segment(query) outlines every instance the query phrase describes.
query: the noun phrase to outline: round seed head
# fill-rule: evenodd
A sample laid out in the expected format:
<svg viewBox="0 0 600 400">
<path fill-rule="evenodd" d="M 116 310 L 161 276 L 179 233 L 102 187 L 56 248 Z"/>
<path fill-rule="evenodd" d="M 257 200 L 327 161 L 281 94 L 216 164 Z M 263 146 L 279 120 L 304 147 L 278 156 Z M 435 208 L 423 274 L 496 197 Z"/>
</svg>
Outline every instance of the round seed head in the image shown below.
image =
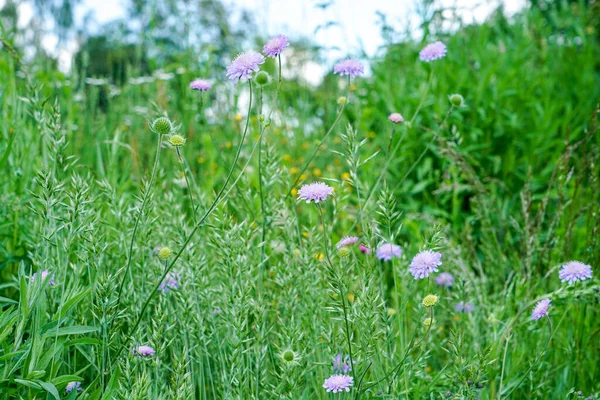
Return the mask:
<svg viewBox="0 0 600 400">
<path fill-rule="evenodd" d="M 463 107 L 464 105 L 464 98 L 459 94 L 453 94 L 449 96 L 449 99 L 452 105 L 456 107 Z"/>
<path fill-rule="evenodd" d="M 184 145 L 185 141 L 185 139 L 180 135 L 171 135 L 171 138 L 170 136 L 169 141 L 172 146 L 179 147 Z"/>
<path fill-rule="evenodd" d="M 156 119 L 153 121 L 152 126 L 153 131 L 161 135 L 165 135 L 170 134 L 173 128 L 171 121 L 167 118 L 165 117 L 161 117 Z"/>
<path fill-rule="evenodd" d="M 172 255 L 172 252 L 170 248 L 166 247 L 162 247 L 159 251 L 159 253 L 158 254 L 161 259 L 166 260 Z"/>
<path fill-rule="evenodd" d="M 431 294 L 425 296 L 422 302 L 422 304 L 426 307 L 432 307 L 438 303 L 439 297 L 435 295 Z"/>
<path fill-rule="evenodd" d="M 270 74 L 265 71 L 261 71 L 256 74 L 255 78 L 255 82 L 260 86 L 265 86 L 270 84 L 272 80 Z"/>
</svg>

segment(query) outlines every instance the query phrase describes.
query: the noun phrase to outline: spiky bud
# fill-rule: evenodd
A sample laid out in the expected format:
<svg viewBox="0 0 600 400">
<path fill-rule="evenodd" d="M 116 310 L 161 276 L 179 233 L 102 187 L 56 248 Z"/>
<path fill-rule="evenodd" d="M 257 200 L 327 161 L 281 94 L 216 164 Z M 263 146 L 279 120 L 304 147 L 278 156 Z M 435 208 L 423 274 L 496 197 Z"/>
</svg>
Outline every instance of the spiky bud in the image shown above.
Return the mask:
<svg viewBox="0 0 600 400">
<path fill-rule="evenodd" d="M 456 107 L 463 107 L 464 105 L 464 98 L 459 94 L 453 94 L 449 96 L 449 99 L 452 105 Z"/>
<path fill-rule="evenodd" d="M 179 147 L 184 145 L 185 141 L 185 139 L 180 135 L 175 134 L 170 136 L 169 141 L 172 146 Z"/>
<path fill-rule="evenodd" d="M 170 134 L 173 128 L 172 122 L 167 118 L 165 117 L 161 117 L 156 119 L 155 119 L 153 123 L 152 124 L 152 130 L 157 133 L 161 135 L 165 135 Z"/>
</svg>

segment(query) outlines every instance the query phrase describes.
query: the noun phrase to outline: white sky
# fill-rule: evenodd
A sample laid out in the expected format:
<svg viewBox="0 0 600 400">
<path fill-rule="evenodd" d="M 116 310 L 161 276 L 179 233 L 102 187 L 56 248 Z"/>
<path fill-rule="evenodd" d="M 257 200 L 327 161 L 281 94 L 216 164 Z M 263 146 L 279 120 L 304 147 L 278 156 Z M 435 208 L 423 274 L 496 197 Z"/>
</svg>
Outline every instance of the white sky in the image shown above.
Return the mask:
<svg viewBox="0 0 600 400">
<path fill-rule="evenodd" d="M 333 60 L 349 55 L 358 55 L 362 48 L 371 57 L 383 42 L 376 12 L 380 11 L 387 16 L 388 23 L 398 30 L 403 30 L 408 24 L 414 26 L 417 20 L 415 16 L 415 3 L 419 0 L 336 0 L 325 11 L 315 6 L 328 0 L 224 0 L 224 3 L 234 9 L 242 7 L 252 10 L 259 29 L 264 29 L 263 35 L 272 35 L 283 33 L 293 38 L 299 36 L 312 38 L 318 45 L 339 47 L 339 51 L 328 51 Z M 443 6 L 457 6 L 466 22 L 481 22 L 501 3 L 508 14 L 516 12 L 526 4 L 526 0 L 438 0 Z M 89 11 L 93 12 L 97 23 L 102 24 L 123 17 L 125 13 L 123 0 L 85 0 L 75 9 L 76 21 L 80 22 Z M 52 54 L 59 56 L 62 69 L 68 70 L 70 66 L 70 56 L 76 49 L 76 43 L 67 43 L 63 48 L 57 49 L 57 38 L 50 35 L 44 38 L 44 47 Z M 32 16 L 31 0 L 21 0 L 19 26 L 26 27 Z M 316 28 L 328 21 L 338 22 L 339 26 L 314 33 Z M 7 0 L 0 0 L 1 8 Z"/>
</svg>

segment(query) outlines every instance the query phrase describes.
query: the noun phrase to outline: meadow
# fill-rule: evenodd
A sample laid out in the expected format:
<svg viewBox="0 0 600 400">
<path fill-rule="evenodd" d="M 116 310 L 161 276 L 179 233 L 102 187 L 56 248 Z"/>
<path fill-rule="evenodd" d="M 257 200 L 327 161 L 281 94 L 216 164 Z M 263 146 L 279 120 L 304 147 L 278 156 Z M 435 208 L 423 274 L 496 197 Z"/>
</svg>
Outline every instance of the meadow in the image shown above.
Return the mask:
<svg viewBox="0 0 600 400">
<path fill-rule="evenodd" d="M 50 57 L 27 58 L 16 40 L 17 32 L 1 29 L 0 71 L 0 399 L 600 399 L 600 132 L 600 22 L 597 3 L 580 1 L 562 7 L 528 8 L 508 19 L 499 11 L 482 24 L 447 27 L 437 13 L 426 23 L 424 39 L 389 40 L 377 58 L 349 57 L 338 61 L 320 85 L 307 84 L 297 72 L 318 55 L 316 50 L 287 36 L 258 37 L 239 45 L 240 56 L 217 54 L 208 44 L 202 52 L 150 59 L 146 69 L 134 64 L 107 77 L 93 74 L 94 53 L 80 52 L 72 74 L 62 73 Z M 391 38 L 394 27 L 385 25 L 381 30 Z"/>
</svg>

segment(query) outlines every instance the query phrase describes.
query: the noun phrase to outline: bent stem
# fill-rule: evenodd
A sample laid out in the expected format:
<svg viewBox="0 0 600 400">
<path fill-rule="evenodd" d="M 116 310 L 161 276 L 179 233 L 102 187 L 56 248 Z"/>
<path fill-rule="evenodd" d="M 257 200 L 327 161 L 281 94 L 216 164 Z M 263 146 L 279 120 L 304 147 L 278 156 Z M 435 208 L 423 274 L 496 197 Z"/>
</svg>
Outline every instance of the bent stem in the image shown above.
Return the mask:
<svg viewBox="0 0 600 400">
<path fill-rule="evenodd" d="M 165 270 L 143 305 L 136 322 L 117 352 L 115 358 L 118 358 L 129 342 L 137 330 L 142 320 L 144 314 L 151 301 L 157 292 L 160 285 L 171 270 L 189 244 L 194 235 L 212 213 L 219 203 L 230 181 L 239 159 L 244 142 L 247 135 L 249 125 L 252 102 L 252 81 L 248 79 L 250 91 L 248 114 L 243 134 L 238 147 L 235 158 L 224 183 L 217 195 L 208 209 L 198 221 L 175 256 L 173 260 Z M 235 182 L 244 173 L 243 168 Z"/>
</svg>

